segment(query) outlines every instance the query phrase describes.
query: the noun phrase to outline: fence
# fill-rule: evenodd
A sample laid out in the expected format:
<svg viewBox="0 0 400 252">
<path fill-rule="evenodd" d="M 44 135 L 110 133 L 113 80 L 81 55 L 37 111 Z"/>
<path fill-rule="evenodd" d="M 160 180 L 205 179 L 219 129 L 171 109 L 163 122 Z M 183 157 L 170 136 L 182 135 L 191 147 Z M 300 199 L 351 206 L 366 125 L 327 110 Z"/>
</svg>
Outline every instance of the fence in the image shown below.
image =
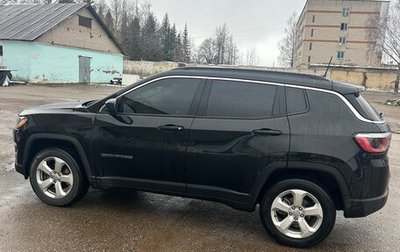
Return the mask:
<svg viewBox="0 0 400 252">
<path fill-rule="evenodd" d="M 394 82 L 397 75 L 397 69 L 394 67 L 370 67 L 348 66 L 343 66 L 335 65 L 330 67 L 327 73 L 327 77 L 336 81 L 362 85 L 367 88 L 386 90 L 392 90 L 394 86 Z M 185 64 L 174 62 L 161 62 L 139 61 L 124 61 L 124 74 L 133 74 L 138 75 L 141 77 L 146 77 L 158 73 L 180 67 L 185 66 Z M 319 75 L 323 75 L 327 69 L 327 65 L 310 65 L 309 69 L 283 68 L 253 67 L 243 66 L 227 66 L 225 67 L 243 68 L 277 71 L 303 73 Z"/>
</svg>

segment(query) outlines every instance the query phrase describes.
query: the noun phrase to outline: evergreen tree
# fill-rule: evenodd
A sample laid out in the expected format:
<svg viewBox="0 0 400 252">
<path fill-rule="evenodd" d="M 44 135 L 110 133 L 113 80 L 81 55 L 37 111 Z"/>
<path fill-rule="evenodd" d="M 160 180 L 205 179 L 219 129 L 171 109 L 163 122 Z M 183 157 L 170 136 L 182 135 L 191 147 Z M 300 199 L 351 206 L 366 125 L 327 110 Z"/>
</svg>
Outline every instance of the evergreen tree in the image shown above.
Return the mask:
<svg viewBox="0 0 400 252">
<path fill-rule="evenodd" d="M 176 39 L 177 33 L 175 24 L 173 24 L 172 28 L 169 29 L 166 40 L 166 49 L 165 47 L 166 54 L 164 60 L 171 61 L 175 60 L 174 59 L 175 50 L 176 44 Z"/>
<path fill-rule="evenodd" d="M 174 48 L 174 53 L 173 60 L 177 62 L 183 62 L 183 52 L 182 41 L 182 37 L 180 33 L 179 32 L 177 36 L 176 36 Z"/>
<path fill-rule="evenodd" d="M 121 26 L 119 34 L 119 40 L 125 51 L 126 49 L 126 52 L 128 48 L 131 41 L 130 42 L 129 33 L 128 22 L 128 17 L 126 13 L 124 13 L 121 20 Z"/>
<path fill-rule="evenodd" d="M 149 60 L 158 61 L 162 60 L 162 53 L 161 42 L 160 37 L 157 30 L 157 22 L 153 14 L 154 13 L 149 13 L 149 14 L 142 28 L 142 40 L 141 40 L 143 47 L 142 46 L 143 59 L 145 60 Z"/>
<path fill-rule="evenodd" d="M 172 46 L 170 37 L 171 35 L 171 28 L 168 16 L 168 14 L 165 14 L 162 24 L 160 28 L 160 33 L 161 41 L 163 52 L 163 60 L 168 60 L 168 61 L 172 60 L 172 56 L 171 58 L 172 52 Z"/>
<path fill-rule="evenodd" d="M 191 50 L 190 41 L 187 24 L 185 22 L 185 27 L 184 29 L 182 41 L 183 57 L 183 61 L 187 63 L 190 62 L 191 56 Z"/>
<path fill-rule="evenodd" d="M 127 52 L 132 60 L 140 60 L 142 59 L 142 55 L 141 48 L 142 50 L 141 39 L 140 23 L 140 19 L 137 15 L 129 25 L 128 34 L 129 42 L 127 46 Z"/>
<path fill-rule="evenodd" d="M 104 21 L 108 28 L 113 32 L 114 30 L 114 20 L 113 18 L 110 10 L 108 10 L 105 16 L 105 17 Z"/>
<path fill-rule="evenodd" d="M 95 8 L 96 12 L 102 21 L 106 20 L 105 19 L 105 14 L 104 16 L 105 8 L 105 7 L 103 3 L 101 2 L 97 5 L 95 5 Z"/>
</svg>

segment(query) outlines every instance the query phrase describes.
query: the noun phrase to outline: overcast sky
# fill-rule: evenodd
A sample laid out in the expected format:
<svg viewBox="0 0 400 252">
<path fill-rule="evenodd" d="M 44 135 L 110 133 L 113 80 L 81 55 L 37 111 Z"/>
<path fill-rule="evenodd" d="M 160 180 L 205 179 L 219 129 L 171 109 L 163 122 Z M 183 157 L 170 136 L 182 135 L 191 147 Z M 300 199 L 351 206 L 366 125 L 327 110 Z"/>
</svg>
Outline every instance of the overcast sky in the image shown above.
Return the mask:
<svg viewBox="0 0 400 252">
<path fill-rule="evenodd" d="M 191 37 L 197 45 L 206 38 L 214 35 L 216 27 L 226 23 L 236 42 L 240 50 L 243 54 L 251 48 L 255 48 L 260 60 L 259 65 L 271 66 L 275 63 L 277 66 L 277 59 L 279 52 L 277 44 L 283 37 L 286 21 L 293 12 L 300 14 L 306 0 L 283 0 L 279 1 L 275 0 L 151 0 L 152 5 L 152 9 L 160 21 L 166 12 L 168 13 L 171 21 L 176 23 L 178 29 L 183 30 L 185 22 L 188 24 Z"/>
</svg>

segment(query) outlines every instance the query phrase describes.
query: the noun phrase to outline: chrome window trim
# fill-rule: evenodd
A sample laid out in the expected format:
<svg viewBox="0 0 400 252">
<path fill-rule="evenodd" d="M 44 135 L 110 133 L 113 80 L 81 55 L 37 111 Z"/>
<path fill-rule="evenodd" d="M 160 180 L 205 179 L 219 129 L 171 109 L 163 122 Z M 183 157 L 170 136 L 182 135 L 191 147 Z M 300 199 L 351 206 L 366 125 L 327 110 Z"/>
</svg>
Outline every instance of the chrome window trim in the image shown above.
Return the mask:
<svg viewBox="0 0 400 252">
<path fill-rule="evenodd" d="M 284 86 L 295 88 L 298 88 L 315 91 L 323 92 L 335 95 L 341 99 L 349 108 L 357 118 L 358 119 L 361 121 L 369 123 L 380 124 L 386 123 L 387 122 L 383 120 L 381 121 L 375 121 L 364 118 L 354 107 L 343 95 L 334 91 L 310 87 L 301 86 L 291 85 L 288 84 Z"/>
<path fill-rule="evenodd" d="M 332 94 L 340 98 L 347 106 L 350 109 L 357 119 L 364 122 L 376 124 L 383 124 L 387 122 L 383 120 L 381 121 L 375 121 L 364 118 L 354 107 L 343 95 L 334 91 L 330 90 L 304 86 L 298 85 L 285 84 L 272 82 L 260 81 L 244 79 L 231 78 L 227 77 L 226 78 L 222 77 L 198 76 L 173 75 L 169 76 L 165 76 L 153 79 L 149 81 L 135 87 L 119 95 L 117 99 L 124 95 L 125 95 L 135 90 L 144 86 L 160 80 L 176 78 L 200 79 L 212 80 L 233 81 L 260 84 L 272 85 L 288 87 L 316 91 Z M 103 108 L 104 104 L 100 110 Z"/>
</svg>

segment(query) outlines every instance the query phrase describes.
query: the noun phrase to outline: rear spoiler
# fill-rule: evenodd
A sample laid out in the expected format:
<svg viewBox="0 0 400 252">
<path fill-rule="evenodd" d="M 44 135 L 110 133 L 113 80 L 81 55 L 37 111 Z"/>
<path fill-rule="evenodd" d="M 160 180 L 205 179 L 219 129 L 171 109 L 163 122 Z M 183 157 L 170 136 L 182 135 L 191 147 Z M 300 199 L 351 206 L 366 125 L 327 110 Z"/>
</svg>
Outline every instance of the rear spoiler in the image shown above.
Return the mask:
<svg viewBox="0 0 400 252">
<path fill-rule="evenodd" d="M 365 91 L 365 87 L 363 86 L 353 84 L 334 82 L 332 82 L 332 90 L 340 93 L 343 95 L 350 94 L 354 94 L 357 96 L 358 96 L 360 92 L 364 92 Z"/>
</svg>

